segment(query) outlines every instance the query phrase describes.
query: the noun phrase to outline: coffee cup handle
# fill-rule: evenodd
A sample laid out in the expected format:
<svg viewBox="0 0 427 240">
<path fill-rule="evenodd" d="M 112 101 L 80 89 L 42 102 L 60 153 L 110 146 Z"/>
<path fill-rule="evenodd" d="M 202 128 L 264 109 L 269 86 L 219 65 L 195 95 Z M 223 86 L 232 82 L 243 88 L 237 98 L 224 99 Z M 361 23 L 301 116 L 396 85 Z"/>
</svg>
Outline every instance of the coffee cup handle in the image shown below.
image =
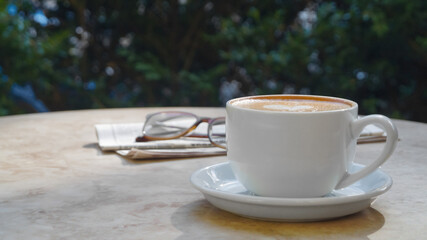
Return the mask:
<svg viewBox="0 0 427 240">
<path fill-rule="evenodd" d="M 351 124 L 351 128 L 352 136 L 356 138 L 360 135 L 362 131 L 367 125 L 372 124 L 376 124 L 381 126 L 385 131 L 387 135 L 386 143 L 379 157 L 369 165 L 355 173 L 349 173 L 347 172 L 334 189 L 338 189 L 346 187 L 366 176 L 375 170 L 387 160 L 393 152 L 396 146 L 398 138 L 398 132 L 396 128 L 390 119 L 382 115 L 373 114 L 375 115 L 369 115 L 353 121 Z"/>
</svg>

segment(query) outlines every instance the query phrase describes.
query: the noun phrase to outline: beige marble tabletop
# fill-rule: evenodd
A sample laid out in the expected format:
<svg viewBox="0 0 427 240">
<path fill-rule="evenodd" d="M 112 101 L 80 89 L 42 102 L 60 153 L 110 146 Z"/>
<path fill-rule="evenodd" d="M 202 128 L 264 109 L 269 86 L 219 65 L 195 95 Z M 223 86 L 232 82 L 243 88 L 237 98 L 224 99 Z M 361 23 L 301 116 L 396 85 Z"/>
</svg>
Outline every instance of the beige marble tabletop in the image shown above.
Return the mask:
<svg viewBox="0 0 427 240">
<path fill-rule="evenodd" d="M 374 202 L 370 208 L 349 216 L 323 222 L 299 223 L 268 222 L 244 218 L 218 209 L 205 200 L 202 194 L 192 187 L 189 180 L 191 173 L 203 167 L 226 161 L 226 157 L 216 157 L 187 159 L 136 161 L 123 158 L 114 153 L 104 153 L 98 148 L 94 125 L 100 123 L 121 123 L 143 121 L 146 114 L 168 108 L 135 108 L 127 109 L 84 110 L 0 117 L 0 239 L 290 239 L 427 239 L 427 124 L 394 120 L 398 128 L 400 141 L 394 154 L 381 168 L 395 180 L 392 188 Z M 380 151 L 382 143 L 359 145 L 357 156 L 359 162 L 367 162 Z M 220 116 L 226 114 L 223 108 L 179 108 L 205 116 Z"/>
</svg>

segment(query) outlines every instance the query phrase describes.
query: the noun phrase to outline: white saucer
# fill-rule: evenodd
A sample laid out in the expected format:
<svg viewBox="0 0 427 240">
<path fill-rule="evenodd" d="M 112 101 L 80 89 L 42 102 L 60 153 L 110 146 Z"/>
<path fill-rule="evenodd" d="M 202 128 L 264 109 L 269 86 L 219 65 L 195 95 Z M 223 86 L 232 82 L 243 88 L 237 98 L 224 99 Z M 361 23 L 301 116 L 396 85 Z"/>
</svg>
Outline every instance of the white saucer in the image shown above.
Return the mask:
<svg viewBox="0 0 427 240">
<path fill-rule="evenodd" d="M 202 192 L 207 200 L 216 207 L 232 213 L 246 217 L 274 221 L 284 221 L 295 222 L 324 220 L 344 216 L 358 212 L 370 206 L 377 196 L 384 193 L 389 190 L 392 184 L 391 177 L 379 169 L 350 186 L 339 190 L 335 190 L 326 196 L 315 198 L 283 198 L 265 197 L 257 196 L 247 190 L 237 181 L 231 168 L 228 162 L 226 162 L 201 169 L 192 174 L 191 181 L 195 188 Z M 363 165 L 355 164 L 352 170 L 355 171 L 363 167 Z"/>
</svg>

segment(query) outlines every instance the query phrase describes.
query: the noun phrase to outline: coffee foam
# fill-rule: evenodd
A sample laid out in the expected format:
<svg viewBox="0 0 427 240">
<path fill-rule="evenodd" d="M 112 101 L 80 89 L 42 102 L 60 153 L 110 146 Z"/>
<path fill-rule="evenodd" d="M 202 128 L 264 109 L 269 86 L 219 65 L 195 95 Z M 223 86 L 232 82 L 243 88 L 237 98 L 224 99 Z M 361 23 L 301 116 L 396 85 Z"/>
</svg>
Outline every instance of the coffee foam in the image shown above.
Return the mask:
<svg viewBox="0 0 427 240">
<path fill-rule="evenodd" d="M 243 99 L 232 102 L 232 105 L 237 107 L 258 110 L 272 111 L 283 112 L 315 112 L 330 111 L 346 109 L 351 107 L 351 105 L 345 103 L 332 101 L 323 100 L 307 99 L 294 99 L 290 98 L 280 99 L 260 99 L 256 98 L 256 99 L 249 98 L 247 99 Z"/>
</svg>

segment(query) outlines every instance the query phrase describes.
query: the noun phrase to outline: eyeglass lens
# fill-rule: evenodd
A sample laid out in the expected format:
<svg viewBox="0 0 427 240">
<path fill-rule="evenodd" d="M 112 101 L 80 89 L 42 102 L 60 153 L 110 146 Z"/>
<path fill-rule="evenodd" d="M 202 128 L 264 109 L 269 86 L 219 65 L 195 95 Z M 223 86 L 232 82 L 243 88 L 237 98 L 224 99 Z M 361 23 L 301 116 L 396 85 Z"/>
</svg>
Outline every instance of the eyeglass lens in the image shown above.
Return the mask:
<svg viewBox="0 0 427 240">
<path fill-rule="evenodd" d="M 209 138 L 212 143 L 218 147 L 220 147 L 226 149 L 226 139 L 225 122 L 225 118 L 221 117 L 223 118 L 217 118 L 212 120 L 209 125 L 209 131 L 208 129 Z"/>
<path fill-rule="evenodd" d="M 150 116 L 146 121 L 145 126 L 143 131 L 145 136 L 168 138 L 172 138 L 180 135 L 186 131 L 196 123 L 198 119 L 195 115 L 178 112 L 161 112 L 163 113 L 158 113 Z"/>
</svg>

